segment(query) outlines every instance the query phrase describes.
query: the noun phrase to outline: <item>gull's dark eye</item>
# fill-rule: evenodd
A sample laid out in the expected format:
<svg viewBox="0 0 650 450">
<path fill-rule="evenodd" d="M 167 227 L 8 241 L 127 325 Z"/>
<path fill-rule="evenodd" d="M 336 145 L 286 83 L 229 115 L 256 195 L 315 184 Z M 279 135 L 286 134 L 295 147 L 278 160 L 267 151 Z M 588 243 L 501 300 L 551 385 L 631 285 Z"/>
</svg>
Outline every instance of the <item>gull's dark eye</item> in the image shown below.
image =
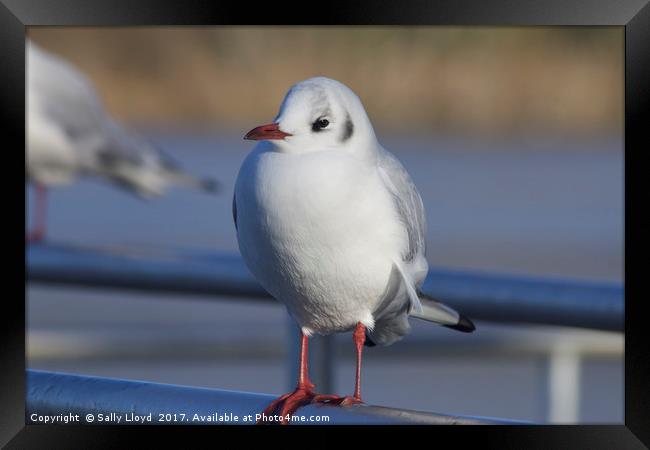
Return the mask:
<svg viewBox="0 0 650 450">
<path fill-rule="evenodd" d="M 320 131 L 328 126 L 330 122 L 326 119 L 322 118 L 315 121 L 312 126 L 312 130 L 318 132 L 316 131 Z"/>
</svg>

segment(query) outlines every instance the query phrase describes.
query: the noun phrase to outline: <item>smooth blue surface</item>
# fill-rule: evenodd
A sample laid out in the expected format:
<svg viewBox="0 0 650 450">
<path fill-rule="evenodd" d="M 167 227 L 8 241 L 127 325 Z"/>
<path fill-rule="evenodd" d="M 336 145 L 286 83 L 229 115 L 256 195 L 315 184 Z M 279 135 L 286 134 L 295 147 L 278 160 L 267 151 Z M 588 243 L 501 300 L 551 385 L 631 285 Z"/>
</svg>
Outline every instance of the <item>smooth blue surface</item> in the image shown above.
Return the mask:
<svg viewBox="0 0 650 450">
<path fill-rule="evenodd" d="M 225 253 L 201 254 L 194 256 L 190 252 L 162 253 L 146 255 L 140 252 L 96 250 L 65 246 L 32 245 L 27 248 L 28 276 L 30 280 L 101 287 L 115 287 L 214 295 L 239 295 L 251 297 L 269 296 L 252 276 L 239 256 Z M 622 331 L 624 304 L 622 285 L 614 283 L 576 281 L 441 270 L 431 270 L 421 290 L 426 294 L 445 302 L 474 319 L 513 322 L 523 322 L 572 326 Z"/>
<path fill-rule="evenodd" d="M 138 424 L 186 425 L 233 424 L 246 425 L 243 418 L 250 415 L 255 421 L 255 415 L 262 412 L 275 397 L 269 395 L 125 380 L 32 370 L 27 370 L 26 422 L 33 423 L 34 415 L 79 414 L 80 424 L 116 424 L 116 417 L 121 417 L 121 425 Z M 368 424 L 476 424 L 485 423 L 520 424 L 524 422 L 502 420 L 491 418 L 454 416 L 373 406 L 357 405 L 350 407 L 332 407 L 320 405 L 308 405 L 298 410 L 294 415 L 311 416 L 328 416 L 330 420 L 304 424 Z M 132 415 L 151 416 L 151 422 L 126 422 L 126 418 Z M 113 421 L 101 423 L 98 419 L 100 414 L 110 417 Z M 209 421 L 208 417 L 216 418 L 217 422 Z M 86 419 L 90 413 L 92 421 Z"/>
<path fill-rule="evenodd" d="M 509 141 L 469 139 L 436 139 L 410 135 L 384 137 L 380 134 L 381 141 L 403 162 L 421 192 L 427 215 L 427 257 L 433 266 L 562 277 L 570 277 L 623 282 L 623 141 L 612 139 L 587 140 L 514 138 Z M 173 189 L 164 197 L 150 201 L 138 199 L 102 181 L 82 179 L 73 185 L 51 190 L 48 212 L 49 237 L 54 241 L 86 245 L 113 245 L 130 247 L 193 248 L 234 252 L 238 250 L 231 210 L 234 183 L 241 163 L 253 145 L 241 139 L 245 130 L 240 134 L 152 134 L 154 142 L 195 173 L 213 176 L 222 182 L 224 189 L 219 195 L 208 195 L 185 189 Z"/>
</svg>

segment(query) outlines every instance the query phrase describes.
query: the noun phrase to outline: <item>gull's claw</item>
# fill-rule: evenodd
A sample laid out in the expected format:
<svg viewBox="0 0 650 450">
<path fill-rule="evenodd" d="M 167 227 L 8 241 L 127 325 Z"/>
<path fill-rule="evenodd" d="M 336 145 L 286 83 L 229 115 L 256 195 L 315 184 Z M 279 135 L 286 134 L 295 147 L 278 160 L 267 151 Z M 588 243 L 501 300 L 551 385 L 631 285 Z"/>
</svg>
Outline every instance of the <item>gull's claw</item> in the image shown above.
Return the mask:
<svg viewBox="0 0 650 450">
<path fill-rule="evenodd" d="M 260 419 L 256 424 L 277 424 L 277 420 L 269 419 L 274 416 L 279 415 L 279 423 L 283 425 L 288 425 L 290 421 L 285 420 L 288 414 L 290 418 L 300 407 L 310 404 L 319 403 L 345 406 L 354 403 L 358 403 L 362 400 L 357 400 L 352 397 L 342 397 L 331 394 L 318 394 L 312 390 L 313 385 L 296 388 L 292 393 L 284 394 L 270 404 L 262 413 L 263 417 L 266 416 L 270 418 L 266 420 Z"/>
</svg>

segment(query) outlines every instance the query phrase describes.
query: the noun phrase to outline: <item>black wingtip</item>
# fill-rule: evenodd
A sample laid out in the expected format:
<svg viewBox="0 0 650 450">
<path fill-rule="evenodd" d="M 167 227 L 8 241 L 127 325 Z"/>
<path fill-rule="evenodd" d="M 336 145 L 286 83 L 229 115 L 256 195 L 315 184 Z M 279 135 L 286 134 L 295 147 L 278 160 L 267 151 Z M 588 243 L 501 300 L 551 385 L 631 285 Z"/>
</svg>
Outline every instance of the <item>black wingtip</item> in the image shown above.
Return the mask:
<svg viewBox="0 0 650 450">
<path fill-rule="evenodd" d="M 200 182 L 201 189 L 209 193 L 213 193 L 214 194 L 219 192 L 221 188 L 221 186 L 219 182 L 215 180 L 210 178 L 205 178 L 207 179 L 202 179 Z"/>
<path fill-rule="evenodd" d="M 472 321 L 468 318 L 460 314 L 459 323 L 455 325 L 444 325 L 448 328 L 467 333 L 473 332 L 476 328 Z"/>
<path fill-rule="evenodd" d="M 372 340 L 366 332 L 365 342 L 364 340 L 364 346 L 371 347 L 377 346 L 375 345 L 377 344 L 373 341 Z"/>
</svg>

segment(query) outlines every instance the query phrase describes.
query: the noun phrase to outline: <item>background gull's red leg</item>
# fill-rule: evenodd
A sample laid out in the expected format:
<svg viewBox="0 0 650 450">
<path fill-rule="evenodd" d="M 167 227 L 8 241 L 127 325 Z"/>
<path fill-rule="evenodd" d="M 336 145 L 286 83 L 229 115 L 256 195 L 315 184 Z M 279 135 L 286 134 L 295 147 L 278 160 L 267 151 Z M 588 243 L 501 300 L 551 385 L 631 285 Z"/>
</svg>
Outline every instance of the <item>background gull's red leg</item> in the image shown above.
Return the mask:
<svg viewBox="0 0 650 450">
<path fill-rule="evenodd" d="M 35 193 L 34 223 L 33 230 L 28 233 L 27 238 L 27 242 L 38 242 L 44 240 L 46 232 L 47 195 L 47 189 L 42 183 L 34 183 Z"/>
</svg>

